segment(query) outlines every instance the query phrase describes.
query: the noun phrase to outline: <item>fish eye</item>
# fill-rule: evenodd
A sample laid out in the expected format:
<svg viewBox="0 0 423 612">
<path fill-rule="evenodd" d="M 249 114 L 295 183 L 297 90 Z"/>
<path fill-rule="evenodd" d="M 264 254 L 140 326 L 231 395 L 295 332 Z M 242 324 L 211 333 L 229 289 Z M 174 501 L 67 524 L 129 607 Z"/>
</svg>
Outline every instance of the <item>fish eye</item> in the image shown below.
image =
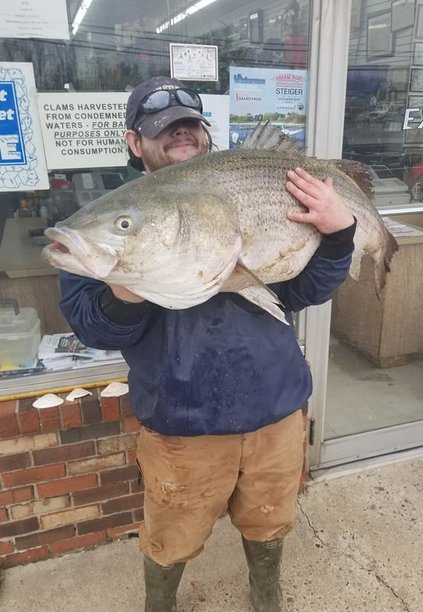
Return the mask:
<svg viewBox="0 0 423 612">
<path fill-rule="evenodd" d="M 130 229 L 132 225 L 132 220 L 130 217 L 126 216 L 120 216 L 122 217 L 118 217 L 115 221 L 115 225 L 117 229 L 124 232 Z"/>
</svg>

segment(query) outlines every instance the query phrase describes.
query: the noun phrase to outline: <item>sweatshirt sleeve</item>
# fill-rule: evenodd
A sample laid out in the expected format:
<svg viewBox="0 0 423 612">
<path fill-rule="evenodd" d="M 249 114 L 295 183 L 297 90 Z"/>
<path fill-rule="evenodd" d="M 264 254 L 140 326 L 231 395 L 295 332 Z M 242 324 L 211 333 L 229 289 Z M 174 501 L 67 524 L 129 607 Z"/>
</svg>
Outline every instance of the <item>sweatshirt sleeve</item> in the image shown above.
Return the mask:
<svg viewBox="0 0 423 612">
<path fill-rule="evenodd" d="M 76 336 L 87 346 L 105 350 L 117 350 L 127 348 L 138 342 L 145 331 L 150 312 L 150 303 L 145 301 L 139 304 L 129 304 L 114 297 L 108 286 L 99 281 L 60 271 L 61 300 L 60 307 L 62 312 Z"/>
<path fill-rule="evenodd" d="M 308 306 L 321 304 L 331 299 L 334 291 L 347 277 L 351 262 L 354 245 L 353 241 L 356 225 L 356 219 L 348 228 L 329 234 L 322 234 L 322 240 L 317 250 L 303 271 L 296 277 L 288 281 L 271 287 L 288 310 L 295 311 L 301 310 Z"/>
</svg>

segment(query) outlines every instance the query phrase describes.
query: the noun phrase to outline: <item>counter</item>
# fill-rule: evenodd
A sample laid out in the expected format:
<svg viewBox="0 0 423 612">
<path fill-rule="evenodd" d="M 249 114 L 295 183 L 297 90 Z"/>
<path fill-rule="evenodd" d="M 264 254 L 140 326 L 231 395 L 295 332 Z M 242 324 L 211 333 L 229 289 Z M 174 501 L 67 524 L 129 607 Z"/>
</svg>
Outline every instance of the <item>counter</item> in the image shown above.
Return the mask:
<svg viewBox="0 0 423 612">
<path fill-rule="evenodd" d="M 402 223 L 397 224 L 397 231 L 393 230 L 400 248 L 393 258 L 391 264 L 391 270 L 387 275 L 385 288 L 379 301 L 374 288 L 372 260 L 367 256 L 363 258 L 360 278 L 358 282 L 349 277 L 337 290 L 333 299 L 332 316 L 332 332 L 345 343 L 360 351 L 378 367 L 388 367 L 401 364 L 423 353 L 423 330 L 421 313 L 423 300 L 423 228 Z"/>
</svg>

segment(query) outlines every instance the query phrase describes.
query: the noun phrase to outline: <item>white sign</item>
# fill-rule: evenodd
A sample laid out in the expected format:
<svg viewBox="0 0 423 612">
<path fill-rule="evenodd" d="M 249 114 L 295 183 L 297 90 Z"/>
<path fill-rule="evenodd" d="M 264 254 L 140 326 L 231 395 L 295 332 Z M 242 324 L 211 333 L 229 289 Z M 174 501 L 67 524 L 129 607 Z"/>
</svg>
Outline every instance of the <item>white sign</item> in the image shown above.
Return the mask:
<svg viewBox="0 0 423 612">
<path fill-rule="evenodd" d="M 6 63 L 0 62 L 0 192 L 11 191 L 28 191 L 50 189 L 44 155 L 44 151 L 36 104 L 36 90 L 32 63 Z"/>
<path fill-rule="evenodd" d="M 49 170 L 56 169 L 64 169 L 110 167 L 118 167 L 125 166 L 127 162 L 127 146 L 124 140 L 126 105 L 130 93 L 124 92 L 109 92 L 81 93 L 38 93 L 38 104 L 48 166 Z"/>
<path fill-rule="evenodd" d="M 214 145 L 213 149 L 224 150 L 229 148 L 229 95 L 221 95 L 201 94 L 201 98 L 203 105 L 203 116 L 210 122 L 211 126 L 207 128 L 212 138 L 213 145 Z"/>
<path fill-rule="evenodd" d="M 15 0 L 11 1 L 3 0 L 0 5 L 0 37 L 9 38 L 32 38 L 55 39 L 70 39 L 66 4 L 66 0 Z"/>
<path fill-rule="evenodd" d="M 172 78 L 197 81 L 218 81 L 218 47 L 211 45 L 204 45 L 186 44 L 170 43 L 170 66 Z"/>
</svg>

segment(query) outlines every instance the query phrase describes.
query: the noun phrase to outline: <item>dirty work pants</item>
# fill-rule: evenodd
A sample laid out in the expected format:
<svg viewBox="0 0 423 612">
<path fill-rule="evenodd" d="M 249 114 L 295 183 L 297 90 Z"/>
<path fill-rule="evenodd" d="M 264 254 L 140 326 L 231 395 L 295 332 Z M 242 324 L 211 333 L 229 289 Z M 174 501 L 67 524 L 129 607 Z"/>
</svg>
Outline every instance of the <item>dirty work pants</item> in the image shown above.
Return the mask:
<svg viewBox="0 0 423 612">
<path fill-rule="evenodd" d="M 162 435 L 142 427 L 138 444 L 137 459 L 142 471 L 144 483 L 144 521 L 140 528 L 140 547 L 142 552 L 163 567 L 191 559 L 200 553 L 218 517 L 227 509 L 232 522 L 245 538 L 254 541 L 268 541 L 285 536 L 292 528 L 295 514 L 295 505 L 303 462 L 303 446 L 304 436 L 302 411 L 298 410 L 279 422 L 250 433 L 213 436 L 182 437 Z"/>
</svg>

